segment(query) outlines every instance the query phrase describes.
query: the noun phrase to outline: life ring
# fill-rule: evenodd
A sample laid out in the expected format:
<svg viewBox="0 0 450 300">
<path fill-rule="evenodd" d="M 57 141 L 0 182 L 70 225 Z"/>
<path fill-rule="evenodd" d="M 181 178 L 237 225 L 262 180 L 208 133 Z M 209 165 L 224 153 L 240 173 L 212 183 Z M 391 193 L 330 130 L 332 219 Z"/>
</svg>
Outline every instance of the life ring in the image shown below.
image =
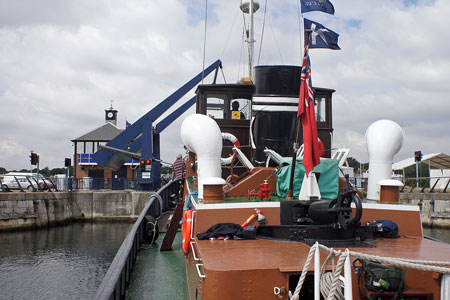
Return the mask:
<svg viewBox="0 0 450 300">
<path fill-rule="evenodd" d="M 191 227 L 192 225 L 192 215 L 193 211 L 191 210 L 186 210 L 183 212 L 182 229 L 182 250 L 185 255 L 188 255 L 190 250 Z"/>
<path fill-rule="evenodd" d="M 227 132 L 222 132 L 222 139 L 225 139 L 230 141 L 235 147 L 240 149 L 240 143 L 238 139 L 232 134 Z M 221 163 L 224 165 L 230 165 L 236 156 L 236 153 L 233 152 L 232 156 L 230 156 L 226 158 L 221 158 Z"/>
</svg>

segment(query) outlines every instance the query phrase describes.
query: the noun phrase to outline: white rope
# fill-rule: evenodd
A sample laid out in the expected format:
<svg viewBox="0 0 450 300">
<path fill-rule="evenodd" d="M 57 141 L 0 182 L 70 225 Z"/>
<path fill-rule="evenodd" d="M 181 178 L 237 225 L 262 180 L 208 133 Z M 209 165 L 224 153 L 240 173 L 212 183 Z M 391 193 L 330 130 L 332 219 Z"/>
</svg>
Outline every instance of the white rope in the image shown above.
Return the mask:
<svg viewBox="0 0 450 300">
<path fill-rule="evenodd" d="M 331 289 L 329 294 L 327 298 L 327 300 L 331 300 L 334 299 L 335 294 L 338 287 L 339 282 L 340 274 L 344 265 L 345 260 L 346 256 L 346 253 L 342 253 L 340 256 L 336 266 L 336 268 L 333 272 L 331 285 Z"/>
<path fill-rule="evenodd" d="M 384 257 L 352 251 L 346 251 L 346 253 L 342 253 L 342 251 L 333 249 L 317 243 L 311 247 L 306 260 L 296 288 L 290 300 L 298 300 L 301 289 L 313 257 L 316 247 L 329 253 L 321 268 L 320 277 L 320 291 L 323 297 L 329 300 L 335 299 L 343 300 L 344 296 L 342 289 L 341 272 L 347 255 L 352 258 L 363 259 L 386 264 L 394 266 L 432 272 L 450 274 L 450 268 L 440 266 L 450 266 L 450 262 L 446 261 L 439 261 L 417 260 L 389 257 Z M 333 264 L 333 272 L 326 272 L 326 268 L 330 260 L 337 256 L 340 256 L 335 269 Z"/>
<path fill-rule="evenodd" d="M 440 273 L 450 273 L 450 268 L 433 266 L 433 264 L 450 265 L 449 262 L 427 261 L 406 259 L 390 257 L 384 257 L 351 251 L 349 251 L 350 257 L 359 258 L 395 266 L 400 267 L 415 269 L 423 271 L 428 271 Z M 335 251 L 323 245 L 319 245 L 320 249 L 328 252 L 331 251 Z"/>
<path fill-rule="evenodd" d="M 154 240 L 155 242 L 156 230 L 157 223 L 156 220 L 153 224 L 153 222 L 148 222 L 145 224 L 151 224 L 153 225 L 153 229 L 152 240 L 150 244 L 149 245 L 145 245 L 144 247 L 144 244 L 141 248 L 144 250 L 147 250 L 153 248 Z"/>
<path fill-rule="evenodd" d="M 315 249 L 316 249 L 318 244 L 314 244 L 310 249 L 309 253 L 305 262 L 303 270 L 296 288 L 293 295 L 292 294 L 291 300 L 298 300 L 299 298 L 299 294 L 304 281 L 305 280 L 308 269 L 313 257 Z"/>
<path fill-rule="evenodd" d="M 341 252 L 342 251 L 338 250 L 335 255 L 335 251 L 330 251 L 328 256 L 325 260 L 321 268 L 320 277 L 320 290 L 322 295 L 324 299 L 327 299 L 332 287 L 333 274 L 334 268 L 334 260 L 335 256 L 340 256 Z M 342 280 L 340 280 L 340 286 L 338 286 L 335 290 L 335 298 L 339 299 L 340 300 L 344 300 L 344 296 L 342 288 Z M 331 259 L 332 259 L 332 272 L 326 272 L 326 267 L 327 269 L 328 264 Z"/>
<path fill-rule="evenodd" d="M 325 299 L 329 298 L 326 296 L 329 295 L 332 287 L 333 277 L 333 273 L 331 272 L 326 272 L 321 276 L 320 285 L 320 290 L 322 295 Z M 339 280 L 339 286 L 335 290 L 335 292 L 334 297 L 338 299 L 343 300 L 344 298 L 344 294 L 342 288 L 342 282 L 343 281 Z"/>
</svg>

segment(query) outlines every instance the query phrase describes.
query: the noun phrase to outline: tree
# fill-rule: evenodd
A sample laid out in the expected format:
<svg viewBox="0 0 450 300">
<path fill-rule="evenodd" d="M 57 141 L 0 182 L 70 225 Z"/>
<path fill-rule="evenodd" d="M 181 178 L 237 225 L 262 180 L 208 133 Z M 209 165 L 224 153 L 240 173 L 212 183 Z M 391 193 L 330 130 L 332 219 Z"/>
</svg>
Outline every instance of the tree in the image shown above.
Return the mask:
<svg viewBox="0 0 450 300">
<path fill-rule="evenodd" d="M 52 176 L 58 174 L 67 174 L 67 169 L 65 168 L 55 168 L 51 170 L 50 171 L 50 176 Z"/>
<path fill-rule="evenodd" d="M 357 173 L 359 170 L 361 168 L 365 170 L 369 169 L 368 168 L 368 163 L 360 163 L 359 161 L 352 157 L 348 157 L 347 160 L 349 167 L 350 167 L 354 168 L 354 172 Z"/>
<path fill-rule="evenodd" d="M 405 180 L 412 179 L 413 185 L 415 184 L 414 178 L 415 180 L 416 176 L 416 165 L 414 164 L 404 169 L 405 176 Z M 431 176 L 429 174 L 429 169 L 428 165 L 422 165 L 422 163 L 419 163 L 418 176 L 420 178 L 427 177 Z M 420 179 L 420 186 L 423 186 L 428 184 L 430 180 L 426 179 L 422 179 L 421 181 Z"/>
<path fill-rule="evenodd" d="M 45 176 L 45 177 L 49 177 L 51 174 L 51 172 L 48 167 L 44 167 L 46 168 L 40 170 L 39 173 Z"/>
<path fill-rule="evenodd" d="M 161 168 L 160 172 L 162 175 L 165 174 L 171 174 L 172 170 L 172 168 L 167 166 L 161 166 Z"/>
<path fill-rule="evenodd" d="M 4 174 L 8 172 L 7 171 L 5 168 L 1 167 L 0 168 L 0 174 Z"/>
</svg>

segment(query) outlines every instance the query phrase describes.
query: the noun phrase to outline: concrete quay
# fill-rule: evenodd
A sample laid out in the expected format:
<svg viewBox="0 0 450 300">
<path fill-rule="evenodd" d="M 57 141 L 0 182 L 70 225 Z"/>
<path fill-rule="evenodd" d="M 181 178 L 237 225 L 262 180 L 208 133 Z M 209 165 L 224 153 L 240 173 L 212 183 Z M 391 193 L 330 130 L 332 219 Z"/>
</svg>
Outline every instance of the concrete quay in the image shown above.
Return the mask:
<svg viewBox="0 0 450 300">
<path fill-rule="evenodd" d="M 120 191 L 84 191 L 62 192 L 22 192 L 0 193 L 0 231 L 42 227 L 80 220 L 90 221 L 113 220 L 133 220 L 137 218 L 144 207 L 148 198 L 154 192 L 150 191 L 144 191 L 122 190 Z"/>
<path fill-rule="evenodd" d="M 450 193 L 400 193 L 400 202 L 408 204 L 417 205 L 421 206 L 421 215 L 422 225 L 426 227 L 450 228 Z"/>
<path fill-rule="evenodd" d="M 144 207 L 149 196 L 154 192 L 146 191 L 122 190 L 118 191 L 102 190 L 85 190 L 81 191 L 61 192 L 22 192 L 0 193 L 0 230 L 13 230 L 25 228 L 36 228 L 78 220 L 92 221 L 113 220 L 133 220 L 137 218 Z M 427 227 L 433 227 L 450 228 L 450 193 L 400 193 L 400 199 L 401 203 L 421 206 L 421 214 L 422 224 Z"/>
</svg>

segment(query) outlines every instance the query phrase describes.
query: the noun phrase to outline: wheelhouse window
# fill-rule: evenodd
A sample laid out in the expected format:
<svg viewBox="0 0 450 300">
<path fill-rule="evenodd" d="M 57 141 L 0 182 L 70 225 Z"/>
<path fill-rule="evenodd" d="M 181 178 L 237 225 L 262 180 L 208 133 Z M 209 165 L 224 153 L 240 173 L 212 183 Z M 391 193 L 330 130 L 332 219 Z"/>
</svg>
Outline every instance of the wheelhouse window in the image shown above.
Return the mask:
<svg viewBox="0 0 450 300">
<path fill-rule="evenodd" d="M 223 96 L 224 95 L 209 95 L 207 99 L 207 101 L 206 114 L 216 119 L 226 119 L 227 117 L 227 113 L 225 104 L 225 100 Z"/>
<path fill-rule="evenodd" d="M 230 119 L 237 120 L 249 120 L 250 118 L 251 112 L 250 107 L 251 109 L 251 101 L 248 99 L 232 99 L 230 102 Z"/>
<path fill-rule="evenodd" d="M 324 97 L 316 97 L 315 100 L 315 106 L 316 122 L 326 122 L 326 98 Z"/>
</svg>

